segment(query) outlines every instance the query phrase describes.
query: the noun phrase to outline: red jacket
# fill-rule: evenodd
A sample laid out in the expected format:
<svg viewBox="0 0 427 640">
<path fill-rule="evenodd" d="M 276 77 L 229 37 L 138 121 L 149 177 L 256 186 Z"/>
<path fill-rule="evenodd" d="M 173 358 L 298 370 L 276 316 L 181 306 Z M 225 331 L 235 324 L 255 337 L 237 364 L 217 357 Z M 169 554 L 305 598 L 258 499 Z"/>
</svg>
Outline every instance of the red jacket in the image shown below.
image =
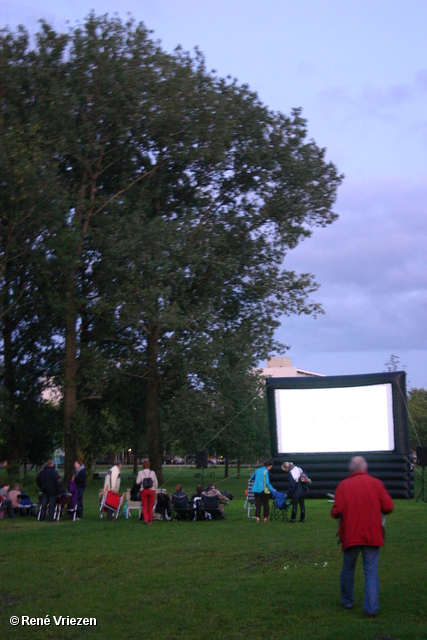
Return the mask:
<svg viewBox="0 0 427 640">
<path fill-rule="evenodd" d="M 344 551 L 349 547 L 363 545 L 377 547 L 384 546 L 384 534 L 382 524 L 382 514 L 392 513 L 394 506 L 393 501 L 382 482 L 362 471 L 357 471 L 350 474 L 350 476 L 339 484 L 335 492 L 334 505 L 331 512 L 332 518 L 340 518 L 339 537 Z"/>
</svg>

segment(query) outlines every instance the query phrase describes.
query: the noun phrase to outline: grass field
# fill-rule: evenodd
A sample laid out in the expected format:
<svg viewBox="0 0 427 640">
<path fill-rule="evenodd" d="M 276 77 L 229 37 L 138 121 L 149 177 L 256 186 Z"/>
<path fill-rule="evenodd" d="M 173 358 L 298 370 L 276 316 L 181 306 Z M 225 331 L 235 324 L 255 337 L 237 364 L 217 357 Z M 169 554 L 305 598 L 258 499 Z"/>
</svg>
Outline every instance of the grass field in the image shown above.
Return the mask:
<svg viewBox="0 0 427 640">
<path fill-rule="evenodd" d="M 351 611 L 342 610 L 339 598 L 339 575 L 342 557 L 336 536 L 337 524 L 329 515 L 331 506 L 326 500 L 307 500 L 306 523 L 293 525 L 280 522 L 257 523 L 249 519 L 243 508 L 248 471 L 242 469 L 242 479 L 223 479 L 223 470 L 218 469 L 205 474 L 204 481 L 214 479 L 219 489 L 228 489 L 235 497 L 226 510 L 227 520 L 199 522 L 155 522 L 152 527 L 145 526 L 135 517 L 109 522 L 99 519 L 98 492 L 103 480 L 92 481 L 85 494 L 85 516 L 79 522 L 40 523 L 24 517 L 12 521 L 0 520 L 1 553 L 0 596 L 0 638 L 110 639 L 255 639 L 356 640 L 390 638 L 405 640 L 425 640 L 427 636 L 427 502 L 396 500 L 394 513 L 388 516 L 386 545 L 380 555 L 380 613 L 377 619 L 368 619 L 362 610 L 363 574 L 360 560 L 356 577 L 356 604 Z M 191 494 L 200 480 L 190 468 L 165 468 L 166 487 L 171 492 L 180 481 Z M 96 618 L 96 626 L 55 625 L 54 617 Z M 50 619 L 50 626 L 21 626 L 22 616 Z M 131 487 L 130 470 L 122 471 L 122 488 Z M 20 617 L 20 624 L 14 627 L 9 623 L 12 616 Z"/>
</svg>

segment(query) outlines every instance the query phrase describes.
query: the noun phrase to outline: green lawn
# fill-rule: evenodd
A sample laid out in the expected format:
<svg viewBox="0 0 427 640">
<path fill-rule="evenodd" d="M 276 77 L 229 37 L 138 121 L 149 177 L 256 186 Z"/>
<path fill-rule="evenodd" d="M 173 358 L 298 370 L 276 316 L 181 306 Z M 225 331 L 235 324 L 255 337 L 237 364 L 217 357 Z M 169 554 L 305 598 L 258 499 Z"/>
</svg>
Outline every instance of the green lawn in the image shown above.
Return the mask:
<svg viewBox="0 0 427 640">
<path fill-rule="evenodd" d="M 339 575 L 342 559 L 336 536 L 337 524 L 329 515 L 331 505 L 325 500 L 308 500 L 306 523 L 293 525 L 279 522 L 259 523 L 249 519 L 243 508 L 248 471 L 242 469 L 242 479 L 223 480 L 223 468 L 205 473 L 204 481 L 214 479 L 219 488 L 231 491 L 235 497 L 226 511 L 227 519 L 219 522 L 156 522 L 148 528 L 135 517 L 109 522 L 99 519 L 98 492 L 103 480 L 94 481 L 85 493 L 85 517 L 79 522 L 41 523 L 22 517 L 14 521 L 0 520 L 1 552 L 0 600 L 1 604 L 1 638 L 112 638 L 177 639 L 181 638 L 222 639 L 251 639 L 264 638 L 333 640 L 395 638 L 406 640 L 427 638 L 427 503 L 397 500 L 394 513 L 386 519 L 387 540 L 380 559 L 380 616 L 376 619 L 367 619 L 362 610 L 363 578 L 361 563 L 357 570 L 355 607 L 349 612 L 339 606 Z M 164 471 L 169 492 L 179 481 L 190 494 L 199 480 L 195 469 L 169 468 Z M 53 616 L 97 618 L 97 626 L 56 626 Z M 51 626 L 10 626 L 10 616 L 49 617 Z M 131 487 L 130 470 L 123 470 L 122 488 Z"/>
</svg>

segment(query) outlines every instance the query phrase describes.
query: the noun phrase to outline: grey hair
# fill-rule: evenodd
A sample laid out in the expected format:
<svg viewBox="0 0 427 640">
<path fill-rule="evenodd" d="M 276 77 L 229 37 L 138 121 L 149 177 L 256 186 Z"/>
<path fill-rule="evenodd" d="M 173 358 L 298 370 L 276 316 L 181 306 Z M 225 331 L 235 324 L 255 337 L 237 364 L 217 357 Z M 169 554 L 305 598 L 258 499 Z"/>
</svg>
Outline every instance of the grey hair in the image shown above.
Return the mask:
<svg viewBox="0 0 427 640">
<path fill-rule="evenodd" d="M 355 456 L 357 457 L 352 458 L 350 462 L 349 467 L 350 472 L 360 471 L 367 472 L 368 468 L 368 464 L 365 458 L 361 456 Z"/>
</svg>

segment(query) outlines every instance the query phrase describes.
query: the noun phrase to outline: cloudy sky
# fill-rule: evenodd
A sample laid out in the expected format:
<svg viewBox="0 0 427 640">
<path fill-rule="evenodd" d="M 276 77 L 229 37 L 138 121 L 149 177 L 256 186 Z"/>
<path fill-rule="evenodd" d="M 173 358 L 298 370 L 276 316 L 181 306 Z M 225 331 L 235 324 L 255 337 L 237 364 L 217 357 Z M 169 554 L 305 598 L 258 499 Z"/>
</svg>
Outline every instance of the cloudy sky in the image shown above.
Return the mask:
<svg viewBox="0 0 427 640">
<path fill-rule="evenodd" d="M 189 51 L 198 46 L 205 54 L 208 68 L 216 69 L 219 75 L 231 75 L 257 92 L 263 102 L 271 108 L 288 114 L 292 108 L 301 106 L 308 123 L 309 136 L 327 150 L 327 155 L 345 175 L 334 210 L 341 216 L 332 226 L 320 230 L 288 255 L 285 267 L 314 274 L 321 286 L 315 298 L 323 304 L 325 315 L 315 320 L 309 317 L 284 318 L 277 337 L 290 346 L 287 354 L 298 367 L 331 375 L 382 372 L 393 353 L 407 371 L 409 387 L 427 387 L 427 22 L 427 2 L 419 0 L 165 0 L 1 0 L 0 25 L 14 28 L 21 22 L 34 34 L 38 18 L 44 18 L 57 30 L 63 30 L 90 12 L 130 14 L 150 28 L 168 51 L 180 44 Z"/>
</svg>

